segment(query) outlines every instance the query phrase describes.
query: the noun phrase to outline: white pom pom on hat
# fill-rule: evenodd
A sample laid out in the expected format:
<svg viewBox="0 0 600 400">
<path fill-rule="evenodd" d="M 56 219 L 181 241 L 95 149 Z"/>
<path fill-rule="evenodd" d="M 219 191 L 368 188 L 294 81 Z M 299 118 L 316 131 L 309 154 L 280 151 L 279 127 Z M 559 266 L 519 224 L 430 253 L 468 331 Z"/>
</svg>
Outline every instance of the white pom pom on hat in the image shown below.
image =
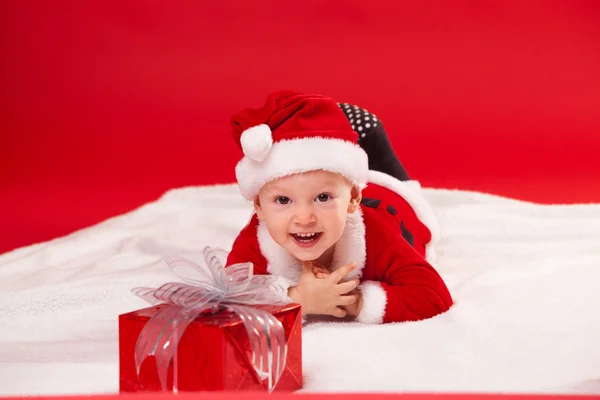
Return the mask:
<svg viewBox="0 0 600 400">
<path fill-rule="evenodd" d="M 269 126 L 265 124 L 259 124 L 261 125 L 254 126 L 247 129 L 242 133 L 240 140 L 244 154 L 251 159 L 258 162 L 263 161 L 269 153 L 273 144 L 272 132 Z"/>
</svg>

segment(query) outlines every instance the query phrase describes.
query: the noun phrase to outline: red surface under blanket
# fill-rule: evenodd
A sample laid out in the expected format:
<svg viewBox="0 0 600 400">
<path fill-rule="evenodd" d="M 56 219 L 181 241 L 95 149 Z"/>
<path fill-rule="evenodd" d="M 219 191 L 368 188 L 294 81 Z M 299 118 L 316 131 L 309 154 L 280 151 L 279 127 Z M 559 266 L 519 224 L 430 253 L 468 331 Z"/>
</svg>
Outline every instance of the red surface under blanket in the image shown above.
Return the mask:
<svg viewBox="0 0 600 400">
<path fill-rule="evenodd" d="M 382 119 L 402 160 L 412 176 L 428 186 L 477 190 L 546 203 L 600 201 L 600 163 L 596 158 L 600 143 L 600 28 L 600 3 L 595 1 L 497 2 L 383 1 L 347 0 L 288 2 L 266 0 L 245 3 L 234 0 L 214 2 L 178 1 L 174 2 L 118 1 L 88 2 L 65 0 L 56 2 L 6 0 L 0 3 L 0 178 L 0 252 L 68 233 L 149 202 L 166 190 L 176 186 L 233 182 L 233 168 L 239 156 L 229 133 L 228 118 L 242 107 L 260 105 L 269 91 L 285 88 L 318 92 L 367 108 Z"/>
</svg>

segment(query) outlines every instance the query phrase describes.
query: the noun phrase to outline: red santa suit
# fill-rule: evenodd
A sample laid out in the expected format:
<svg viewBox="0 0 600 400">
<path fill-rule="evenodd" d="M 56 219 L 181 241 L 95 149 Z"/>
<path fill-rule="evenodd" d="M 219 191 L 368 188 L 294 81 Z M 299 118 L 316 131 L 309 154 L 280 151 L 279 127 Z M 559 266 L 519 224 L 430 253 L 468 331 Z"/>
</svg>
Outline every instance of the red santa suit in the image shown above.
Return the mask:
<svg viewBox="0 0 600 400">
<path fill-rule="evenodd" d="M 369 185 L 363 191 L 363 199 L 357 212 L 348 215 L 345 230 L 335 246 L 331 269 L 335 270 L 353 261 L 358 267 L 347 275 L 348 279 L 359 277 L 364 306 L 356 321 L 366 323 L 383 323 L 425 319 L 446 311 L 452 304 L 452 298 L 444 282 L 430 263 L 435 259 L 434 246 L 438 239 L 438 229 L 434 215 L 420 193 L 420 188 L 413 182 L 401 182 L 385 174 L 375 171 L 369 171 Z M 301 273 L 301 263 L 272 239 L 265 226 L 254 213 L 249 223 L 238 235 L 228 256 L 227 265 L 252 261 L 255 274 L 272 274 L 282 278 L 278 282 L 281 286 L 279 293 L 287 293 L 287 288 L 297 284 Z"/>
<path fill-rule="evenodd" d="M 383 173 L 369 170 L 366 155 L 356 143 L 356 133 L 350 128 L 347 120 L 331 99 L 315 95 L 302 95 L 292 92 L 277 92 L 269 97 L 265 106 L 258 110 L 245 110 L 233 118 L 234 137 L 246 156 L 237 164 L 236 173 L 242 196 L 251 201 L 263 184 L 275 178 L 297 172 L 322 169 L 340 173 L 362 189 L 362 203 L 356 212 L 348 214 L 344 231 L 334 247 L 331 271 L 353 262 L 358 266 L 346 278 L 359 278 L 364 305 L 356 321 L 371 324 L 420 320 L 432 317 L 449 309 L 453 302 L 447 287 L 437 271 L 431 265 L 435 259 L 435 246 L 439 237 L 439 229 L 434 214 L 422 195 L 418 182 L 403 182 Z M 301 274 L 301 263 L 272 239 L 266 227 L 254 214 L 235 240 L 225 265 L 252 262 L 255 274 L 269 274 L 277 276 L 277 290 L 287 301 L 287 289 L 297 284 Z"/>
</svg>

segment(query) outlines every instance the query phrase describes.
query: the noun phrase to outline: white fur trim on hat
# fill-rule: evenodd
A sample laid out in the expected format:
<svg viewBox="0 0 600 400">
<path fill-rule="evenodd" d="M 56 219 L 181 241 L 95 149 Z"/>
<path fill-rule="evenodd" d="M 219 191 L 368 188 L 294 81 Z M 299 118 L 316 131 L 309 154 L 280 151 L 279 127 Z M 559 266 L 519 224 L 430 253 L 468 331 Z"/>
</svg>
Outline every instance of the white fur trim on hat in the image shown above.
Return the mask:
<svg viewBox="0 0 600 400">
<path fill-rule="evenodd" d="M 358 145 L 348 141 L 321 137 L 313 137 L 279 141 L 273 144 L 267 157 L 261 162 L 256 161 L 246 155 L 236 166 L 236 177 L 242 196 L 250 201 L 254 199 L 263 185 L 275 179 L 297 173 L 318 170 L 324 170 L 338 173 L 344 176 L 351 182 L 362 189 L 366 186 L 368 170 L 368 157 L 364 150 Z"/>
<path fill-rule="evenodd" d="M 261 124 L 247 129 L 241 135 L 240 141 L 242 149 L 245 155 L 255 161 L 263 161 L 269 153 L 273 143 L 272 136 L 272 132 L 269 126 L 265 124 Z"/>
</svg>

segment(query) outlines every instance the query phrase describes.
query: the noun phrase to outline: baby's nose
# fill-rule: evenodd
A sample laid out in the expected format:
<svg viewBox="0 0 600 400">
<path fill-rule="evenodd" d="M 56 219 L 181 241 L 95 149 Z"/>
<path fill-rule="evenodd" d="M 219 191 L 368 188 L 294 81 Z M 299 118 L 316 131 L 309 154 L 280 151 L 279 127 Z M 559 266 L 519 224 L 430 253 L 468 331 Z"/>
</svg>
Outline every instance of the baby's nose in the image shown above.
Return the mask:
<svg viewBox="0 0 600 400">
<path fill-rule="evenodd" d="M 305 209 L 298 210 L 298 211 L 295 215 L 295 222 L 299 224 L 306 225 L 314 223 L 316 221 L 316 217 L 312 209 L 308 208 L 303 208 Z"/>
</svg>

